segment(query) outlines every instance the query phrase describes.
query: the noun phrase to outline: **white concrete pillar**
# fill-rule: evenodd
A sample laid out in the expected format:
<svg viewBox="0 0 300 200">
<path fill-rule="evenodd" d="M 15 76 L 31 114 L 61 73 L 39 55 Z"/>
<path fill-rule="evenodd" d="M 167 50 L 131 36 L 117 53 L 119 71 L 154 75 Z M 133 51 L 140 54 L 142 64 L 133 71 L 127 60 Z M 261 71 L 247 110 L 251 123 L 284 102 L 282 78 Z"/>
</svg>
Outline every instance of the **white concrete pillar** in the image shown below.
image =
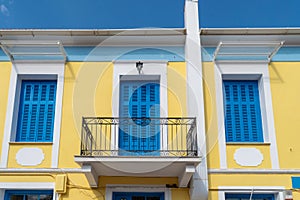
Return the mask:
<svg viewBox="0 0 300 200">
<path fill-rule="evenodd" d="M 191 200 L 206 200 L 208 195 L 208 176 L 207 172 L 206 151 L 205 124 L 204 106 L 203 87 L 202 70 L 201 49 L 199 26 L 198 5 L 198 0 L 185 0 L 185 26 L 187 33 L 185 47 L 185 57 L 187 64 L 187 91 L 188 115 L 197 117 L 197 126 L 198 148 L 202 161 L 196 169 L 196 171 L 191 180 L 190 191 L 190 196 Z"/>
</svg>

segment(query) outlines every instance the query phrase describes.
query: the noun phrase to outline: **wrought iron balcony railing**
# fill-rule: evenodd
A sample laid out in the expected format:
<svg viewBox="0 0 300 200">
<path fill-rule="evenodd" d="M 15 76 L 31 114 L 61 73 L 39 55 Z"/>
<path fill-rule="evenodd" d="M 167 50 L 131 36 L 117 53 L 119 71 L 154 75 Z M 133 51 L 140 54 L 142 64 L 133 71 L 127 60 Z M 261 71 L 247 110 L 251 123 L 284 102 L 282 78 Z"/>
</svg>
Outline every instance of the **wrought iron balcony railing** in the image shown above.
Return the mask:
<svg viewBox="0 0 300 200">
<path fill-rule="evenodd" d="M 160 156 L 193 157 L 197 157 L 197 143 L 196 122 L 195 118 L 125 118 L 93 117 L 83 117 L 82 123 L 81 156 Z"/>
</svg>

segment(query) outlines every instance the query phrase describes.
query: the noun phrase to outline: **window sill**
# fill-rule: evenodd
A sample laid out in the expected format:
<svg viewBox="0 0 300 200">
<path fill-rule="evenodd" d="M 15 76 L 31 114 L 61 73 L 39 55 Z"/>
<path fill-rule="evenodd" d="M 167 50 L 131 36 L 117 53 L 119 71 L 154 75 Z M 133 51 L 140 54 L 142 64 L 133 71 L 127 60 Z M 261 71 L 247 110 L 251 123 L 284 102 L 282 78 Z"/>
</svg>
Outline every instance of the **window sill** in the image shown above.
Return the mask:
<svg viewBox="0 0 300 200">
<path fill-rule="evenodd" d="M 259 145 L 264 146 L 268 146 L 272 144 L 269 142 L 227 142 L 226 145 L 230 145 L 245 146 L 256 146 L 258 145 L 261 146 Z"/>
<path fill-rule="evenodd" d="M 9 142 L 10 145 L 53 145 L 53 142 Z"/>
</svg>

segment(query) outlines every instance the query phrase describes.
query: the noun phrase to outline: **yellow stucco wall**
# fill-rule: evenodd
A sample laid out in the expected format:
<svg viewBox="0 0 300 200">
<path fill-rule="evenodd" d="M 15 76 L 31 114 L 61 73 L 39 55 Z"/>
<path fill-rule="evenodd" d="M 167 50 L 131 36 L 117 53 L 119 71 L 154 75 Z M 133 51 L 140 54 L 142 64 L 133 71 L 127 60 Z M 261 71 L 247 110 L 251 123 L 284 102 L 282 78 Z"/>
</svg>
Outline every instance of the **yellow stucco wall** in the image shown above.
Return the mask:
<svg viewBox="0 0 300 200">
<path fill-rule="evenodd" d="M 67 191 L 65 194 L 61 194 L 61 199 L 73 199 L 77 200 L 84 199 L 97 199 L 104 200 L 106 189 L 107 184 L 112 184 L 121 185 L 125 184 L 132 185 L 142 185 L 146 187 L 149 185 L 149 187 L 154 185 L 177 184 L 177 178 L 154 178 L 132 177 L 111 177 L 103 176 L 99 177 L 99 187 L 94 189 L 89 188 L 87 184 L 83 179 L 82 175 L 76 174 L 68 174 L 68 180 Z M 171 188 L 172 200 L 189 200 L 189 188 L 184 189 L 178 188 Z"/>
<path fill-rule="evenodd" d="M 187 113 L 186 112 L 186 81 L 186 66 L 184 62 L 170 62 L 169 61 L 167 70 L 168 98 L 168 116 L 171 117 L 186 117 Z"/>
<path fill-rule="evenodd" d="M 27 143 L 13 142 L 15 143 L 10 143 L 9 148 L 9 153 L 7 167 L 10 168 L 49 168 L 51 167 L 52 151 L 52 143 Z M 33 166 L 23 166 L 18 163 L 16 159 L 16 156 L 19 151 L 20 150 L 25 148 L 36 148 L 41 149 L 44 155 L 44 158 L 40 164 Z"/>
<path fill-rule="evenodd" d="M 113 85 L 113 64 L 109 62 L 68 62 L 65 67 L 65 73 L 63 95 L 61 129 L 59 155 L 59 167 L 79 167 L 74 161 L 74 155 L 80 155 L 80 145 L 82 118 L 84 116 L 95 116 L 112 117 L 112 95 L 114 91 Z M 179 117 L 186 116 L 186 69 L 185 62 L 170 62 L 167 67 L 168 101 L 168 115 L 174 117 Z M 1 87 L 2 93 L 0 100 L 0 106 L 1 110 L 0 117 L 0 128 L 4 131 L 5 116 L 7 104 L 8 87 Z M 2 63 L 0 84 L 9 86 L 11 63 Z M 15 161 L 15 155 L 18 148 L 21 148 L 22 144 L 11 145 L 9 156 L 9 167 L 17 167 L 18 165 Z M 47 152 L 45 161 L 40 167 L 50 166 L 48 160 L 51 156 L 51 148 L 44 149 Z M 1 143 L 3 137 L 0 137 Z"/>
<path fill-rule="evenodd" d="M 101 188 L 101 187 L 95 189 L 91 189 L 89 186 L 84 174 L 79 174 L 73 173 L 69 174 L 65 173 L 67 177 L 66 190 L 66 192 L 60 194 L 60 199 L 70 199 L 75 200 L 90 199 L 103 199 L 101 194 L 105 194 L 105 188 Z M 10 174 L 0 174 L 0 178 L 1 182 L 8 182 L 29 183 L 55 183 L 57 175 L 57 174 L 40 173 L 20 174 L 8 173 Z M 35 188 L 30 188 L 33 189 Z"/>
<path fill-rule="evenodd" d="M 272 186 L 282 186 L 286 188 L 287 189 L 291 189 L 291 179 L 290 177 L 294 175 L 286 174 L 211 174 L 209 177 L 209 186 L 210 190 L 218 189 L 219 186 Z"/>
<path fill-rule="evenodd" d="M 168 178 L 156 177 L 152 178 L 134 177 L 99 177 L 100 188 L 104 188 L 108 184 L 115 184 L 120 185 L 124 184 L 135 185 L 146 185 L 144 186 L 150 185 L 148 186 L 155 185 L 163 185 L 170 184 L 168 185 L 178 184 L 178 179 L 174 177 L 175 178 Z M 187 188 L 171 188 L 171 192 L 172 200 L 189 200 L 189 189 Z"/>
<path fill-rule="evenodd" d="M 99 177 L 99 186 L 101 187 L 105 187 L 107 183 L 108 184 L 121 184 L 140 185 L 144 185 L 142 184 L 151 185 L 160 185 L 169 184 L 171 185 L 176 184 L 177 186 L 178 182 L 177 178 L 173 177 L 169 178 L 148 177 L 149 178 L 139 177 L 116 177 L 103 176 Z"/>
<path fill-rule="evenodd" d="M 59 152 L 59 168 L 76 168 L 81 167 L 74 162 L 74 155 L 80 155 L 81 116 L 112 116 L 112 96 L 113 64 L 105 62 L 91 62 L 87 63 L 77 62 L 66 63 L 65 73 L 61 131 L 61 142 Z M 296 62 L 274 62 L 269 65 L 271 87 L 277 144 L 279 156 L 280 167 L 289 169 L 300 168 L 300 149 L 298 143 L 298 133 L 300 129 L 299 116 L 300 106 L 299 102 L 300 96 L 300 87 L 299 80 L 300 64 Z M 220 168 L 216 104 L 214 68 L 214 63 L 203 63 L 206 131 L 207 136 L 208 168 Z M 169 178 L 165 179 L 159 178 L 113 177 L 100 177 L 100 187 L 95 190 L 91 190 L 84 175 L 80 174 L 68 174 L 68 193 L 61 195 L 62 199 L 83 199 L 102 196 L 105 191 L 105 183 L 114 184 L 164 184 L 177 182 L 177 178 Z M 291 189 L 291 175 L 254 175 L 236 174 L 232 175 L 220 174 L 211 174 L 209 178 L 211 192 L 210 193 L 211 199 L 217 199 L 217 192 L 213 190 L 222 185 L 240 186 L 257 185 L 282 186 Z M 169 62 L 168 67 L 168 115 L 174 117 L 187 115 L 186 108 L 186 71 L 184 62 Z M 37 175 L 29 176 L 28 174 L 23 176 L 1 175 L 1 181 L 6 182 L 49 182 L 54 181 L 52 175 Z M 0 144 L 2 144 L 8 93 L 8 87 L 1 87 L 0 106 L 0 125 L 1 131 Z M 31 146 L 32 144 L 23 145 L 11 143 L 8 161 L 8 167 L 20 167 L 15 160 L 15 155 L 19 148 Z M 0 85 L 9 85 L 11 63 L 1 63 L 0 72 Z M 270 168 L 269 145 L 259 145 L 255 146 L 264 154 L 264 162 L 257 168 Z M 227 145 L 228 168 L 239 168 L 232 156 L 238 145 Z M 180 189 L 172 188 L 172 199 L 188 199 L 188 189 Z M 46 152 L 44 162 L 39 167 L 50 167 L 51 145 L 41 146 L 35 144 Z"/>
<path fill-rule="evenodd" d="M 0 100 L 0 149 L 2 149 L 3 140 L 5 123 L 6 117 L 6 112 L 8 100 L 8 95 L 10 80 L 11 66 L 12 66 L 10 62 L 1 62 L 0 65 L 0 93 L 1 91 Z M 0 152 L 0 157 L 1 155 L 1 150 Z"/>
<path fill-rule="evenodd" d="M 168 104 L 168 117 L 187 117 L 186 108 L 186 71 L 186 66 L 184 62 L 169 62 L 167 68 L 167 82 Z M 169 141 L 168 143 L 170 148 L 182 150 L 186 150 L 186 134 L 185 130 L 178 128 L 178 130 L 172 134 L 169 133 L 168 136 Z M 170 130 L 174 130 L 172 126 L 169 126 L 168 129 Z M 182 143 L 178 143 L 178 141 L 182 141 Z M 161 87 L 166 87 L 165 85 Z"/>
<path fill-rule="evenodd" d="M 300 98 L 300 83 L 299 79 L 300 67 L 300 62 L 272 62 L 269 67 L 272 98 L 275 126 L 276 135 L 279 158 L 280 168 L 300 168 L 300 148 L 299 144 L 300 120 L 300 106 L 299 102 Z"/>
<path fill-rule="evenodd" d="M 112 97 L 114 92 L 113 83 L 113 63 L 89 62 L 90 63 L 73 62 L 66 64 L 65 71 L 65 77 L 62 116 L 59 161 L 59 168 L 78 168 L 80 166 L 74 162 L 74 155 L 80 155 L 80 143 L 81 125 L 82 116 L 97 116 L 112 117 Z M 125 184 L 154 185 L 177 184 L 177 178 L 148 178 L 126 177 L 99 177 L 99 188 L 92 190 L 89 187 L 85 176 L 72 174 L 68 174 L 68 182 L 75 186 L 68 187 L 67 193 L 61 195 L 61 199 L 94 199 L 92 198 L 102 199 L 105 194 L 105 184 Z M 168 85 L 168 115 L 174 117 L 186 116 L 186 71 L 184 62 L 168 63 L 167 73 Z M 182 189 L 172 188 L 172 194 L 174 200 L 185 199 L 189 199 L 188 189 Z"/>
<path fill-rule="evenodd" d="M 188 200 L 190 199 L 189 194 L 189 188 L 181 188 L 183 189 L 177 188 L 173 188 L 172 190 L 171 188 L 172 196 L 171 194 L 172 200 Z"/>
<path fill-rule="evenodd" d="M 69 62 L 65 68 L 65 76 L 62 115 L 60 152 L 59 155 L 59 167 L 79 167 L 74 161 L 74 155 L 80 155 L 80 141 L 81 135 L 82 117 L 108 116 L 112 116 L 112 76 L 113 69 L 111 63 L 105 62 L 88 62 L 84 63 L 80 62 Z"/>
<path fill-rule="evenodd" d="M 266 144 L 228 144 L 226 145 L 227 163 L 228 168 L 256 168 L 267 169 L 271 168 L 270 151 L 270 144 L 268 143 Z M 257 166 L 241 166 L 235 161 L 234 156 L 237 150 L 241 148 L 254 148 L 258 150 L 263 155 L 263 159 L 261 163 Z"/>
<path fill-rule="evenodd" d="M 298 103 L 300 96 L 297 92 L 300 88 L 297 73 L 299 70 L 299 63 L 295 62 L 274 62 L 269 64 L 270 79 L 275 126 L 277 144 L 279 155 L 280 166 L 284 168 L 300 168 L 300 163 L 296 161 L 300 159 L 300 147 L 299 149 L 296 140 L 288 140 L 285 138 L 294 138 L 298 137 L 297 130 L 300 130 L 299 119 L 298 111 L 300 111 L 300 107 Z M 217 119 L 216 102 L 215 78 L 214 63 L 210 62 L 203 62 L 204 87 L 206 132 L 207 136 L 208 168 L 220 168 L 219 148 L 218 139 L 220 133 L 218 133 L 218 123 Z M 264 161 L 258 168 L 271 168 L 270 158 L 269 145 L 260 145 L 254 147 L 260 149 L 264 156 Z M 227 145 L 227 153 L 231 153 L 227 157 L 228 168 L 240 168 L 233 159 L 233 146 Z M 236 145 L 237 149 L 240 145 Z M 245 146 L 244 143 L 241 147 Z"/>
<path fill-rule="evenodd" d="M 270 81 L 275 128 L 280 168 L 283 169 L 300 169 L 300 149 L 298 143 L 300 125 L 299 121 L 300 117 L 300 106 L 299 102 L 300 96 L 300 86 L 299 82 L 300 62 L 273 62 L 269 64 Z M 218 124 L 217 120 L 215 92 L 214 63 L 203 63 L 204 81 L 205 115 L 207 136 L 208 164 L 208 168 L 215 169 L 220 168 L 219 145 L 217 139 L 218 138 L 217 129 Z M 257 186 L 281 186 L 288 190 L 292 189 L 291 180 L 291 176 L 299 176 L 299 174 L 209 174 L 209 199 L 219 199 L 218 188 L 221 186 L 233 186 L 231 187 L 246 186 L 250 187 Z M 227 164 L 230 169 L 244 168 L 271 169 L 270 154 L 270 144 L 226 144 Z M 235 162 L 233 156 L 236 149 L 242 147 L 254 147 L 260 150 L 264 158 L 262 164 L 256 167 L 241 167 Z M 293 199 L 300 199 L 300 194 L 297 190 L 293 190 Z"/>
<path fill-rule="evenodd" d="M 101 187 L 95 188 L 94 189 L 90 188 L 85 176 L 86 175 L 80 174 L 68 174 L 67 187 L 66 193 L 61 194 L 61 199 L 73 199 L 77 200 L 90 199 L 97 199 L 104 200 L 105 192 L 105 188 Z"/>
<path fill-rule="evenodd" d="M 111 117 L 112 115 L 112 97 L 115 89 L 112 85 L 113 79 L 113 64 L 106 62 L 89 62 L 85 63 L 79 62 L 69 62 L 65 68 L 65 76 L 63 102 L 61 132 L 61 139 L 59 158 L 59 167 L 79 167 L 74 161 L 74 155 L 80 155 L 80 141 L 81 133 L 82 117 L 94 116 Z M 168 101 L 168 115 L 172 117 L 179 117 L 186 116 L 186 67 L 184 62 L 170 62 L 167 67 Z"/>
<path fill-rule="evenodd" d="M 219 191 L 220 187 L 229 187 L 233 188 L 244 187 L 249 188 L 250 192 L 252 187 L 272 188 L 273 186 L 273 190 L 269 189 L 271 191 L 275 193 L 280 192 L 274 188 L 282 187 L 286 190 L 292 190 L 293 192 L 293 199 L 296 200 L 300 199 L 299 192 L 298 190 L 293 190 L 291 184 L 291 176 L 299 176 L 299 174 L 209 174 L 209 200 L 219 200 Z M 227 190 L 227 192 L 229 191 L 231 190 Z"/>
<path fill-rule="evenodd" d="M 220 166 L 219 152 L 219 148 L 218 137 L 219 139 L 218 126 L 216 106 L 216 101 L 215 80 L 214 67 L 214 63 L 208 62 L 204 62 L 203 65 L 203 78 L 204 94 L 204 98 L 205 120 L 206 136 L 207 148 L 207 162 L 208 168 L 219 168 Z"/>
<path fill-rule="evenodd" d="M 153 178 L 131 177 L 99 177 L 99 187 L 97 188 L 91 189 L 88 184 L 84 174 L 70 173 L 72 174 L 66 174 L 68 178 L 66 186 L 67 188 L 66 193 L 60 194 L 60 199 L 70 199 L 74 200 L 91 199 L 105 200 L 106 184 L 115 184 L 120 185 L 124 184 L 149 186 L 150 187 L 154 185 L 177 184 L 177 178 Z M 57 174 L 5 174 L 0 174 L 0 178 L 1 182 L 34 182 L 38 183 L 47 182 L 55 182 Z M 189 200 L 189 188 L 170 188 L 172 200 Z"/>
<path fill-rule="evenodd" d="M 54 182 L 55 180 L 55 174 L 40 174 L 42 173 L 37 174 L 31 173 L 33 174 L 16 174 L 12 173 L 6 174 L 2 173 L 1 175 L 0 173 L 0 178 L 1 182 Z"/>
</svg>

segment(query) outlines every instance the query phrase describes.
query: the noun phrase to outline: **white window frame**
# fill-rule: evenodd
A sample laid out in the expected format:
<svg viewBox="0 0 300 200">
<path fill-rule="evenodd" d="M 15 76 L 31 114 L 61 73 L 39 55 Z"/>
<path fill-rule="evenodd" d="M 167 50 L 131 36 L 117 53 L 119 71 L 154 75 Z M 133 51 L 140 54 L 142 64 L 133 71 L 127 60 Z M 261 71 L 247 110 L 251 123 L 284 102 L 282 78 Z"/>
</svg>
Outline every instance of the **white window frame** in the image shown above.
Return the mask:
<svg viewBox="0 0 300 200">
<path fill-rule="evenodd" d="M 218 139 L 219 143 L 220 163 L 220 168 L 226 169 L 227 167 L 226 143 L 225 128 L 224 122 L 225 122 L 224 114 L 223 89 L 223 80 L 258 80 L 258 84 L 260 97 L 260 104 L 262 120 L 263 135 L 264 139 L 264 143 L 270 144 L 270 150 L 272 169 L 279 169 L 279 165 L 277 147 L 273 113 L 272 100 L 270 84 L 270 80 L 268 67 L 268 63 L 263 62 L 261 63 L 221 63 L 215 63 L 216 102 L 218 123 Z M 243 144 L 247 144 L 247 142 L 243 142 Z M 249 142 L 249 144 L 253 144 L 253 142 Z"/>
<path fill-rule="evenodd" d="M 113 192 L 142 192 L 151 193 L 151 192 L 155 193 L 160 192 L 164 192 L 164 199 L 167 200 L 172 200 L 171 190 L 170 188 L 166 188 L 165 185 L 137 185 L 123 184 L 117 185 L 111 184 L 107 184 L 106 187 L 105 199 L 108 200 L 112 200 L 113 194 Z"/>
<path fill-rule="evenodd" d="M 160 117 L 168 117 L 168 97 L 167 90 L 168 92 L 167 79 L 167 61 L 140 61 L 143 62 L 142 75 L 160 75 Z M 136 61 L 117 61 L 114 63 L 113 82 L 113 89 L 112 100 L 113 116 L 119 117 L 119 102 L 120 86 L 121 81 L 119 77 L 129 75 L 139 75 L 139 74 L 136 68 Z M 160 137 L 161 144 L 160 145 L 161 149 L 163 150 L 167 149 L 167 131 L 164 130 L 164 135 L 161 134 Z M 111 150 L 118 150 L 119 145 L 118 141 L 119 134 L 113 135 L 112 133 L 112 137 L 111 141 L 116 141 L 116 144 L 111 144 Z M 164 143 L 161 142 L 164 141 Z"/>
<path fill-rule="evenodd" d="M 0 182 L 0 199 L 4 199 L 5 191 L 8 190 L 53 190 L 53 200 L 57 199 L 57 196 L 55 192 L 55 183 L 51 182 Z"/>
<path fill-rule="evenodd" d="M 281 186 L 220 186 L 218 187 L 219 191 L 218 194 L 219 200 L 225 200 L 225 194 L 228 193 L 244 194 L 248 194 L 253 192 L 253 194 L 274 194 L 275 196 L 275 200 L 284 200 L 284 193 L 285 187 Z"/>
<path fill-rule="evenodd" d="M 57 83 L 55 114 L 54 121 L 53 138 L 51 166 L 53 168 L 57 168 L 58 164 L 58 158 L 60 138 L 61 117 L 62 111 L 62 99 L 63 95 L 64 75 L 64 68 L 65 66 L 63 62 L 58 62 L 56 63 L 12 63 L 12 68 L 11 72 L 9 90 L 8 101 L 5 124 L 3 142 L 2 147 L 1 160 L 0 167 L 5 168 L 7 167 L 9 148 L 9 143 L 14 141 L 15 137 L 14 133 L 16 129 L 17 117 L 17 112 L 13 113 L 19 108 L 20 84 L 22 77 L 27 80 L 41 78 L 40 80 L 56 77 Z"/>
</svg>

